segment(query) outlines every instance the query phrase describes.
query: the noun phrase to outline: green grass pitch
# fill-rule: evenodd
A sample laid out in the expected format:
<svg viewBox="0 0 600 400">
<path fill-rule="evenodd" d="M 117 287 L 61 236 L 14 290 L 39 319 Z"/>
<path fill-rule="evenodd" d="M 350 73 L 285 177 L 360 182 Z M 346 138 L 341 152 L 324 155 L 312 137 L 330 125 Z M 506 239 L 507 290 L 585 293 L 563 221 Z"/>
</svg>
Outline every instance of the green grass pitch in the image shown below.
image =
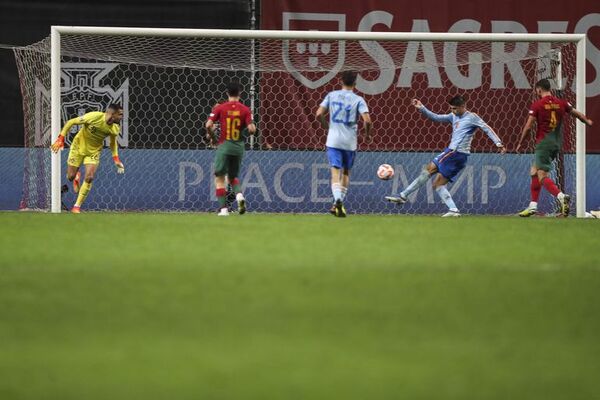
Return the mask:
<svg viewBox="0 0 600 400">
<path fill-rule="evenodd" d="M 0 213 L 0 399 L 114 400 L 161 399 L 457 399 L 594 399 L 600 394 L 600 223 L 596 220 L 535 218 L 465 217 L 459 219 L 419 216 L 356 216 L 340 220 L 327 215 L 248 215 L 222 218 L 206 214 L 123 214 L 111 213 L 65 214 Z"/>
</svg>

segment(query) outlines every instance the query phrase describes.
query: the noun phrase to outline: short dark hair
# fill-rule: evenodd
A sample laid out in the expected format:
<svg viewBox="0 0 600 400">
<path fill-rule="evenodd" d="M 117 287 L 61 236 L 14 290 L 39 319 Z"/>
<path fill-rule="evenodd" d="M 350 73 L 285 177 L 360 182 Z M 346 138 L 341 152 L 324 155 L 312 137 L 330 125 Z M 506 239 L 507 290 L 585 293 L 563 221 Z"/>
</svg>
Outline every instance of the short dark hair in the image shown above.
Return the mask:
<svg viewBox="0 0 600 400">
<path fill-rule="evenodd" d="M 111 103 L 107 108 L 107 110 L 110 110 L 114 112 L 117 112 L 124 109 L 123 108 L 121 105 L 115 103 Z"/>
<path fill-rule="evenodd" d="M 465 98 L 464 97 L 460 95 L 456 95 L 449 100 L 449 104 L 456 107 L 463 106 L 466 102 Z"/>
<path fill-rule="evenodd" d="M 344 71 L 342 74 L 342 81 L 345 86 L 354 86 L 356 82 L 357 76 L 357 72 L 355 71 Z"/>
<path fill-rule="evenodd" d="M 241 91 L 242 91 L 242 87 L 240 83 L 236 81 L 232 81 L 227 84 L 227 94 L 232 97 L 237 97 L 239 96 Z"/>
<path fill-rule="evenodd" d="M 547 79 L 541 79 L 535 84 L 535 88 L 539 88 L 545 91 L 550 91 L 551 89 L 551 85 L 549 80 Z"/>
</svg>

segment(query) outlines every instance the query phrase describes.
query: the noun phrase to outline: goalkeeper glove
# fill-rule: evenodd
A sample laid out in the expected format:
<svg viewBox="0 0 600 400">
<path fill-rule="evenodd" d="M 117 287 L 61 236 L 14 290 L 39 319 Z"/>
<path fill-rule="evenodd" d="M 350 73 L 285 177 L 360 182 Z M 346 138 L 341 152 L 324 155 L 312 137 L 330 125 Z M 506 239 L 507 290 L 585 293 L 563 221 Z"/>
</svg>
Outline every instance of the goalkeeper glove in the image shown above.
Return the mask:
<svg viewBox="0 0 600 400">
<path fill-rule="evenodd" d="M 123 163 L 122 163 L 117 154 L 117 156 L 113 156 L 113 158 L 115 165 L 117 169 L 117 173 L 120 174 L 124 174 L 124 167 Z"/>
<path fill-rule="evenodd" d="M 52 152 L 56 153 L 61 150 L 65 148 L 64 147 L 65 136 L 59 135 L 55 142 L 51 145 L 51 148 Z"/>
</svg>

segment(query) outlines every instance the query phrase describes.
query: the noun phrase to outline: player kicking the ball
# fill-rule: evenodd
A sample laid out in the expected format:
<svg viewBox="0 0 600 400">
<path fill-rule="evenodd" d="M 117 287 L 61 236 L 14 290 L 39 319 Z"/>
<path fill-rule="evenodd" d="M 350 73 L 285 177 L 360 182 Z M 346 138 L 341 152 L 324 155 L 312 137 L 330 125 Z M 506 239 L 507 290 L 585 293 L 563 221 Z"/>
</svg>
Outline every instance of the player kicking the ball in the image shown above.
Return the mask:
<svg viewBox="0 0 600 400">
<path fill-rule="evenodd" d="M 367 105 L 362 97 L 354 93 L 357 73 L 352 71 L 344 71 L 342 75 L 342 89 L 330 92 L 320 105 L 315 115 L 323 128 L 328 129 L 326 145 L 327 149 L 327 154 L 331 168 L 331 185 L 334 201 L 331 213 L 338 217 L 346 217 L 346 212 L 343 202 L 346 196 L 350 179 L 350 171 L 353 165 L 357 147 L 358 115 L 362 117 L 367 142 L 371 141 L 371 130 L 372 124 Z M 325 117 L 328 111 L 330 115 L 328 124 Z"/>
<path fill-rule="evenodd" d="M 105 112 L 89 112 L 80 117 L 69 120 L 64 126 L 57 139 L 51 146 L 51 150 L 56 153 L 64 148 L 65 137 L 74 125 L 83 125 L 72 141 L 67 162 L 67 179 L 73 183 L 73 189 L 78 195 L 76 202 L 71 211 L 75 213 L 80 213 L 80 209 L 89 193 L 99 164 L 100 156 L 105 138 L 110 136 L 110 146 L 115 165 L 119 174 L 124 174 L 124 167 L 118 156 L 118 148 L 117 139 L 120 130 L 119 124 L 123 117 L 123 108 L 117 104 L 110 104 Z M 79 170 L 82 163 L 85 167 L 85 175 L 83 184 L 81 184 Z"/>
<path fill-rule="evenodd" d="M 241 134 L 245 127 L 251 135 L 256 132 L 256 127 L 253 121 L 251 110 L 240 102 L 241 85 L 237 82 L 231 82 L 227 86 L 228 101 L 217 106 L 213 109 L 205 125 L 208 139 L 212 139 L 215 129 L 215 120 L 220 122 L 221 131 L 214 161 L 216 194 L 220 209 L 217 216 L 228 216 L 229 212 L 226 202 L 227 193 L 226 186 L 226 176 L 236 195 L 239 214 L 244 214 L 246 210 L 246 201 L 241 191 L 241 187 L 238 177 L 244 152 L 245 137 Z"/>
<path fill-rule="evenodd" d="M 450 123 L 453 129 L 450 145 L 430 162 L 417 178 L 405 189 L 400 193 L 399 197 L 386 196 L 385 200 L 403 205 L 407 200 L 409 195 L 426 183 L 434 174 L 433 187 L 448 208 L 448 212 L 441 216 L 446 217 L 459 217 L 460 213 L 446 187 L 447 183 L 452 181 L 465 166 L 469 155 L 473 137 L 478 128 L 484 131 L 503 155 L 506 151 L 500 139 L 492 129 L 476 114 L 466 110 L 466 102 L 462 96 L 455 96 L 449 101 L 451 113 L 442 115 L 431 112 L 417 99 L 412 99 L 412 105 L 429 119 L 437 122 Z"/>
</svg>

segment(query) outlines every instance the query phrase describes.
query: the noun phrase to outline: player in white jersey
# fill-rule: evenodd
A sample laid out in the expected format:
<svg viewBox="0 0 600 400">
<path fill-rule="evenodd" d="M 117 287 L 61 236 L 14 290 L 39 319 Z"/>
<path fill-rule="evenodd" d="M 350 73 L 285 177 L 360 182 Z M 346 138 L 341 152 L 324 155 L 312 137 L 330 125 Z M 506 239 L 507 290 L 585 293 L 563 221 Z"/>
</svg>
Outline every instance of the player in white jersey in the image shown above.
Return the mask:
<svg viewBox="0 0 600 400">
<path fill-rule="evenodd" d="M 353 165 L 357 147 L 358 120 L 359 114 L 362 118 L 367 142 L 371 141 L 371 130 L 372 124 L 366 102 L 362 97 L 353 92 L 358 74 L 352 71 L 344 71 L 342 75 L 342 89 L 330 92 L 320 105 L 316 113 L 317 118 L 323 128 L 328 129 L 328 134 L 326 143 L 328 160 L 331 167 L 331 186 L 334 202 L 330 213 L 338 217 L 346 217 L 346 211 L 343 203 L 346 196 L 350 180 L 350 171 Z M 324 118 L 329 111 L 329 123 Z"/>
<path fill-rule="evenodd" d="M 403 205 L 407 200 L 409 195 L 427 182 L 431 176 L 436 175 L 433 181 L 433 187 L 449 209 L 442 217 L 459 217 L 460 213 L 453 200 L 446 186 L 465 166 L 470 152 L 472 139 L 477 129 L 482 129 L 495 144 L 500 153 L 504 154 L 506 150 L 497 134 L 476 114 L 466 110 L 466 102 L 462 96 L 455 96 L 449 101 L 451 113 L 447 114 L 437 114 L 430 111 L 417 99 L 412 99 L 412 105 L 428 118 L 437 122 L 451 123 L 453 130 L 450 144 L 446 149 L 432 160 L 415 180 L 405 189 L 400 193 L 399 197 L 386 196 L 385 200 Z"/>
</svg>

